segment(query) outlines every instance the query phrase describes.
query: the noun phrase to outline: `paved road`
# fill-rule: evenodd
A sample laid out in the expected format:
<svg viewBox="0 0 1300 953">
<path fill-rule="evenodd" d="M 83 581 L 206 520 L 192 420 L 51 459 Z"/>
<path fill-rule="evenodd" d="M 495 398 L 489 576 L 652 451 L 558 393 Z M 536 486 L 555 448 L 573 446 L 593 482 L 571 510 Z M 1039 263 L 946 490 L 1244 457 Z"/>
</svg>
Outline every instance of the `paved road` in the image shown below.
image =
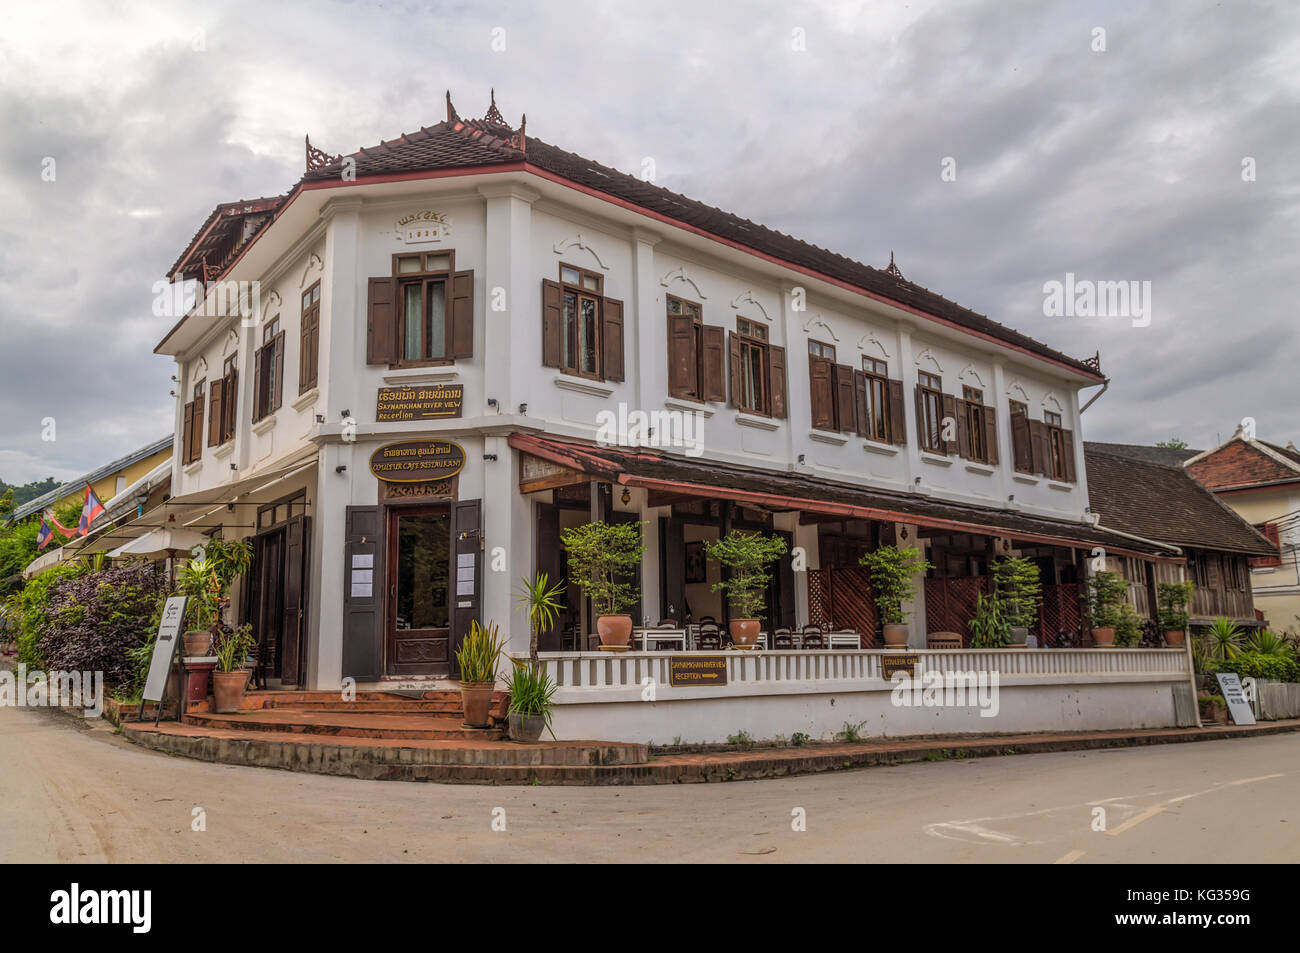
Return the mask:
<svg viewBox="0 0 1300 953">
<path fill-rule="evenodd" d="M 683 861 L 793 862 L 1300 862 L 1300 734 L 1117 750 L 927 763 L 767 781 L 626 788 L 509 788 L 366 781 L 202 763 L 146 751 L 122 741 L 110 728 L 57 712 L 0 708 L 0 861 L 84 862 Z M 1104 808 L 1106 831 L 1093 831 L 1094 809 Z M 207 830 L 191 830 L 194 809 L 201 808 Z M 504 808 L 505 831 L 493 831 L 493 811 Z M 807 830 L 792 831 L 795 810 L 802 809 Z"/>
</svg>

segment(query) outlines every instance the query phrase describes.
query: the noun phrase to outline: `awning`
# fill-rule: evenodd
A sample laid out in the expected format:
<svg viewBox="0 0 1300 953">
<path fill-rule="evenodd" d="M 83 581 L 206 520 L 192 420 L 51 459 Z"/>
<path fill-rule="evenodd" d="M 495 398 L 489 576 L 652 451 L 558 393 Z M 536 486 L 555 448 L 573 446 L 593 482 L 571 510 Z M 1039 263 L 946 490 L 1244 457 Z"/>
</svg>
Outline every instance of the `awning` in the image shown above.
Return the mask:
<svg viewBox="0 0 1300 953">
<path fill-rule="evenodd" d="M 232 521 L 227 514 L 232 506 L 267 502 L 283 481 L 316 466 L 316 448 L 312 447 L 291 461 L 217 486 L 174 497 L 127 523 L 110 527 L 78 549 L 80 553 L 98 552 L 116 548 L 152 530 L 161 528 L 191 531 L 200 534 L 229 525 Z"/>
<path fill-rule="evenodd" d="M 513 449 L 589 477 L 623 485 L 711 499 L 724 499 L 777 511 L 800 511 L 847 519 L 861 519 L 905 523 L 953 532 L 1004 537 L 1018 541 L 1088 550 L 1101 546 L 1109 553 L 1150 558 L 1178 552 L 1176 548 L 1119 534 L 1091 524 L 1027 515 L 1017 511 L 962 504 L 838 483 L 794 473 L 761 470 L 668 455 L 640 448 L 602 447 L 516 431 L 508 440 Z"/>
<path fill-rule="evenodd" d="M 156 528 L 107 553 L 110 557 L 137 556 L 162 558 L 179 553 L 189 553 L 194 547 L 205 545 L 209 538 L 196 531 L 178 528 L 174 529 Z"/>
</svg>

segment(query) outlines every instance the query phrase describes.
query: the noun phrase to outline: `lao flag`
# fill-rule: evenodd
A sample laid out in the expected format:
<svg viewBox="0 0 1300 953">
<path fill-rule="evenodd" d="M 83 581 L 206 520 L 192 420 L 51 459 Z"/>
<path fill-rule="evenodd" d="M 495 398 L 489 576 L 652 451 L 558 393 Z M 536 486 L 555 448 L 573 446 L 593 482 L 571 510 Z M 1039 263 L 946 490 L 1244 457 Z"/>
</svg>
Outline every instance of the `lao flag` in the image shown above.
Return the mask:
<svg viewBox="0 0 1300 953">
<path fill-rule="evenodd" d="M 53 532 L 48 523 L 43 518 L 37 538 L 37 545 L 38 551 L 44 549 L 49 543 L 53 536 Z"/>
<path fill-rule="evenodd" d="M 70 539 L 76 535 L 76 532 L 65 527 L 57 518 L 52 508 L 47 508 L 42 514 L 45 522 L 51 525 L 65 536 Z"/>
<path fill-rule="evenodd" d="M 102 503 L 98 498 L 88 483 L 85 489 L 85 500 L 78 527 L 78 533 L 83 536 L 87 535 L 91 524 L 105 509 Z"/>
</svg>

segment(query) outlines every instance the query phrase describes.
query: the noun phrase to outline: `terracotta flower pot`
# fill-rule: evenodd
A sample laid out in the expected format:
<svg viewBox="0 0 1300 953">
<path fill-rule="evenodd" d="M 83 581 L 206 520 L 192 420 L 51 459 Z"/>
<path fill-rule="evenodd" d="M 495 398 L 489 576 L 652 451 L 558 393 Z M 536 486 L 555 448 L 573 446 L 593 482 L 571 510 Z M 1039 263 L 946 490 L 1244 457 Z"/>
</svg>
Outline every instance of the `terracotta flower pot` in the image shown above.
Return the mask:
<svg viewBox="0 0 1300 953">
<path fill-rule="evenodd" d="M 184 633 L 182 638 L 184 655 L 188 657 L 205 657 L 210 655 L 212 642 L 212 636 L 210 632 L 205 630 L 197 630 Z"/>
<path fill-rule="evenodd" d="M 213 671 L 212 675 L 214 708 L 217 713 L 237 713 L 240 709 L 240 704 L 243 698 L 248 680 L 251 673 L 249 670 L 237 670 L 230 672 Z"/>
<path fill-rule="evenodd" d="M 613 615 L 611 616 L 599 616 L 596 621 L 598 634 L 602 645 L 624 646 L 630 644 L 633 622 L 631 615 Z"/>
<path fill-rule="evenodd" d="M 536 743 L 540 738 L 545 726 L 545 719 L 543 715 L 539 714 L 516 712 L 510 712 L 508 717 L 509 735 L 512 741 L 523 743 Z"/>
<path fill-rule="evenodd" d="M 461 682 L 462 703 L 466 725 L 473 728 L 489 728 L 491 705 L 495 682 Z"/>
<path fill-rule="evenodd" d="M 1181 646 L 1184 644 L 1185 632 L 1181 629 L 1170 629 L 1163 632 L 1164 641 L 1168 647 Z"/>
<path fill-rule="evenodd" d="M 883 635 L 886 648 L 907 648 L 909 631 L 906 624 L 890 624 L 883 625 Z"/>
<path fill-rule="evenodd" d="M 729 621 L 729 630 L 734 643 L 738 645 L 748 645 L 757 644 L 759 633 L 761 629 L 761 621 L 756 619 L 738 619 Z"/>
<path fill-rule="evenodd" d="M 1114 647 L 1115 629 L 1112 627 L 1099 627 L 1091 629 L 1092 638 L 1096 647 Z"/>
</svg>

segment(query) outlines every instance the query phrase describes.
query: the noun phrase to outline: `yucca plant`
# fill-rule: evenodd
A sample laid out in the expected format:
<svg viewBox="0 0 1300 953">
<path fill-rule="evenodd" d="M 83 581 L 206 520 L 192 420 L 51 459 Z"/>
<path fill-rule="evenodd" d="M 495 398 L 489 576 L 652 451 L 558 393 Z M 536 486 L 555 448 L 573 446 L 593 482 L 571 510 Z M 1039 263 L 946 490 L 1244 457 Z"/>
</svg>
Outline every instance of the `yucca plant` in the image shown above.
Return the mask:
<svg viewBox="0 0 1300 953">
<path fill-rule="evenodd" d="M 1214 661 L 1225 661 L 1236 657 L 1242 649 L 1242 630 L 1231 620 L 1224 617 L 1217 617 L 1205 631 L 1204 639 L 1207 659 Z"/>
<path fill-rule="evenodd" d="M 1244 650 L 1266 656 L 1288 658 L 1294 657 L 1294 652 L 1286 639 L 1268 629 L 1259 629 L 1247 639 Z"/>
<path fill-rule="evenodd" d="M 510 712 L 525 715 L 534 715 L 541 716 L 548 731 L 555 737 L 552 727 L 552 703 L 557 687 L 544 668 L 524 663 L 512 658 L 514 668 L 508 689 L 510 697 Z"/>
<path fill-rule="evenodd" d="M 499 661 L 505 647 L 505 641 L 501 636 L 496 624 L 490 621 L 485 628 L 473 619 L 468 633 L 456 652 L 456 656 L 462 683 L 495 683 Z"/>
<path fill-rule="evenodd" d="M 538 645 L 541 632 L 550 630 L 556 622 L 563 607 L 560 600 L 565 588 L 561 582 L 551 586 L 547 574 L 543 572 L 538 574 L 531 581 L 525 577 L 520 578 L 521 586 L 516 592 L 515 597 L 526 609 L 530 630 L 530 641 L 529 656 L 531 664 L 536 668 L 538 661 Z"/>
</svg>

